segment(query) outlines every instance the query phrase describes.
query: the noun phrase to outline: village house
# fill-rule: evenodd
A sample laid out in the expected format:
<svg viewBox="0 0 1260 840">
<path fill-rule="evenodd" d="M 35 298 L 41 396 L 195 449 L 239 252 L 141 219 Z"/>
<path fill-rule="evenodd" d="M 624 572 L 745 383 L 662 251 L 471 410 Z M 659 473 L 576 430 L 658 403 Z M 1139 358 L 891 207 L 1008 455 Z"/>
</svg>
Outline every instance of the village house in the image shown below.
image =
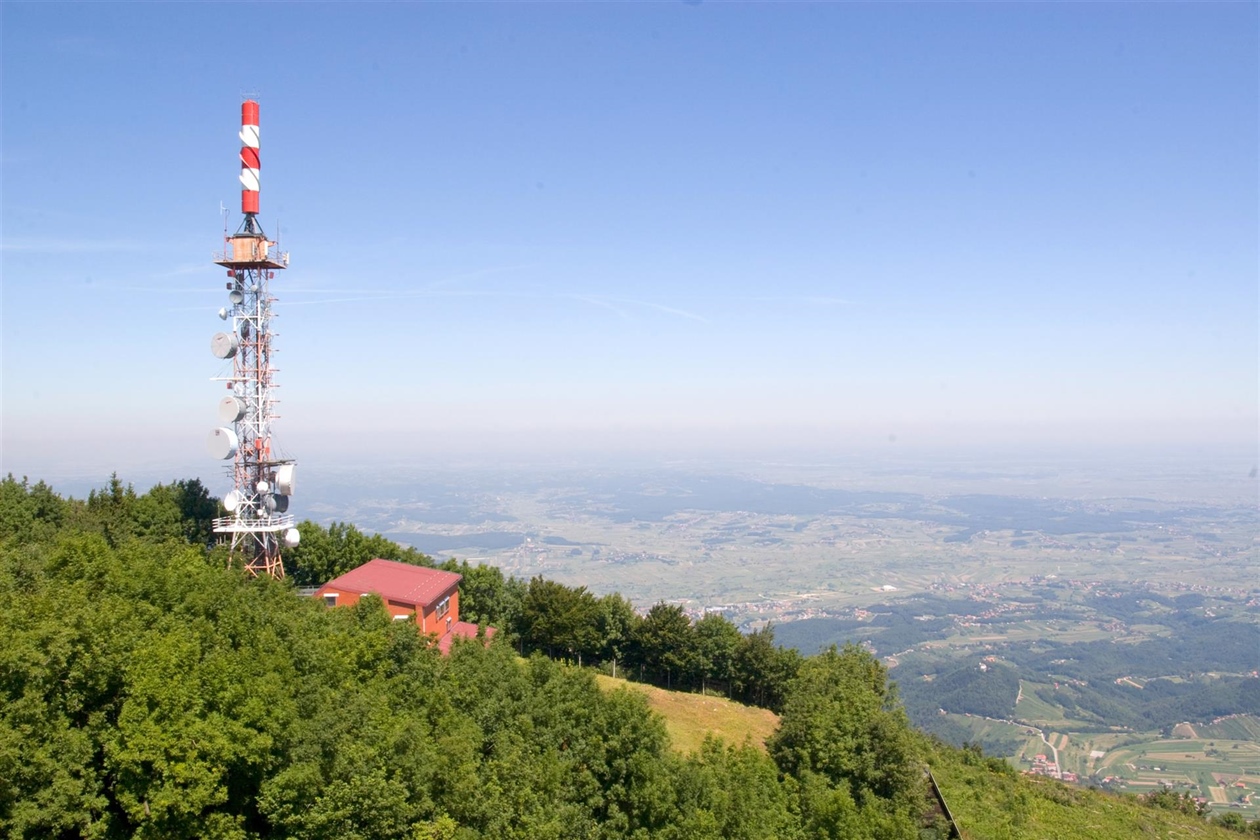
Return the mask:
<svg viewBox="0 0 1260 840">
<path fill-rule="evenodd" d="M 448 653 L 454 637 L 473 638 L 478 635 L 478 625 L 460 620 L 458 584 L 463 577 L 456 573 L 377 558 L 325 583 L 313 595 L 329 606 L 351 606 L 368 594 L 378 595 L 395 621 L 413 621 L 421 633 L 436 635 L 438 648 L 444 653 Z M 494 634 L 495 628 L 487 627 L 485 635 L 488 640 Z"/>
</svg>

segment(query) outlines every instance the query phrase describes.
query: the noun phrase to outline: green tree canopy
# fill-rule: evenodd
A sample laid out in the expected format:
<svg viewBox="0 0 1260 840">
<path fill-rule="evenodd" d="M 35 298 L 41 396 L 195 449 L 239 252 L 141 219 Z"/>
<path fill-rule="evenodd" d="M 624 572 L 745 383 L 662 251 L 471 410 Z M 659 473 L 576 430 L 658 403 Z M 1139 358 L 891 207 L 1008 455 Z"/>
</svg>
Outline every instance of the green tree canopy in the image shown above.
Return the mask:
<svg viewBox="0 0 1260 840">
<path fill-rule="evenodd" d="M 831 787 L 844 790 L 859 807 L 880 799 L 898 810 L 922 801 L 923 762 L 905 714 L 897 703 L 894 687 L 889 684 L 885 667 L 865 649 L 849 644 L 842 650 L 832 648 L 803 662 L 789 686 L 779 728 L 767 746 L 783 773 L 803 780 L 812 775 L 825 779 Z"/>
</svg>

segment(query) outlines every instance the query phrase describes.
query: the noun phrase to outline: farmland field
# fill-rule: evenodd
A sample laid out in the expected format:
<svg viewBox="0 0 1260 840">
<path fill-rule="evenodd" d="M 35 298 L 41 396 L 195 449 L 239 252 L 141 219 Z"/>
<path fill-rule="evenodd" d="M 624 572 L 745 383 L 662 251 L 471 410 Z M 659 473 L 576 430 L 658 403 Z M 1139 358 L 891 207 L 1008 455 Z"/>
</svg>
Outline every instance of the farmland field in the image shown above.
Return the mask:
<svg viewBox="0 0 1260 840">
<path fill-rule="evenodd" d="M 1249 819 L 1260 819 L 1260 803 L 1252 801 L 1260 791 L 1260 744 L 1256 740 L 1153 738 L 1128 743 L 1110 750 L 1098 764 L 1096 773 L 1101 777 L 1115 777 L 1106 786 L 1133 792 L 1150 791 L 1162 786 L 1191 791 L 1210 800 L 1215 810 L 1236 810 Z M 1245 727 L 1260 724 L 1254 717 L 1239 725 Z"/>
</svg>

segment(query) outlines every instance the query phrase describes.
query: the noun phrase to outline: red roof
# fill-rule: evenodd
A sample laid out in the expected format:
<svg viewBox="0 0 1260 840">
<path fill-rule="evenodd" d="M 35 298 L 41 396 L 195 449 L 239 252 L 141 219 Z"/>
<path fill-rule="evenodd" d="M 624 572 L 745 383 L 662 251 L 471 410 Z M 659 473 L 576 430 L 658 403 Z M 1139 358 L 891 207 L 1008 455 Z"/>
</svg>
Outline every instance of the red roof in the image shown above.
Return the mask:
<svg viewBox="0 0 1260 840">
<path fill-rule="evenodd" d="M 370 561 L 328 582 L 324 586 L 353 592 L 374 593 L 384 598 L 424 607 L 430 606 L 459 583 L 462 576 L 455 573 L 378 558 Z"/>
</svg>

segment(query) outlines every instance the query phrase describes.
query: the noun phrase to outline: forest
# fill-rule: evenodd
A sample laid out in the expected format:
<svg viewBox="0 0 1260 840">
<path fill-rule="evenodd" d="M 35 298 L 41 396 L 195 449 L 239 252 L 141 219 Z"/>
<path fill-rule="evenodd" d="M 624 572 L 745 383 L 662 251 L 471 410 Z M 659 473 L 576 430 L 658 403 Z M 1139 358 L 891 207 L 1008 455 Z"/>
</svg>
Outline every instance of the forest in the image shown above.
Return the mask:
<svg viewBox="0 0 1260 840">
<path fill-rule="evenodd" d="M 928 789 L 929 768 L 948 780 L 973 814 L 973 837 L 1074 836 L 1084 814 L 1118 832 L 1198 815 L 1159 816 L 1160 802 L 1134 806 L 1114 797 L 1030 783 L 977 749 L 953 750 L 913 729 L 883 665 L 860 646 L 833 647 L 808 658 L 774 645 L 772 628 L 746 635 L 712 616 L 693 622 L 675 607 L 660 603 L 641 616 L 622 598 L 450 562 L 462 574 L 467 615 L 502 628 L 493 642 L 460 641 L 445 658 L 409 623 L 391 622 L 378 599 L 334 609 L 298 593 L 297 585 L 327 578 L 376 555 L 428 564 L 433 560 L 346 525 L 303 525 L 303 549 L 290 554 L 289 580 L 248 579 L 213 542 L 209 526 L 219 507 L 199 481 L 178 481 L 140 494 L 116 478 L 83 500 L 62 498 L 46 485 L 6 477 L 0 485 L 0 764 L 0 834 L 20 838 L 396 838 L 408 840 L 473 840 L 483 838 L 944 838 L 951 829 Z M 709 738 L 698 751 L 680 755 L 641 692 L 598 688 L 591 663 L 665 685 L 715 691 L 777 709 L 780 725 L 764 746 Z"/>
<path fill-rule="evenodd" d="M 410 624 L 394 624 L 372 598 L 353 608 L 331 609 L 297 594 L 291 581 L 247 580 L 211 542 L 207 526 L 217 507 L 199 482 L 176 482 L 139 494 L 116 479 L 81 502 L 11 477 L 0 483 L 0 590 L 8 606 L 0 617 L 0 831 L 11 837 L 598 838 L 711 838 L 915 837 L 934 824 L 922 774 L 929 743 L 909 726 L 881 663 L 860 649 L 832 650 L 799 662 L 775 699 L 783 717 L 767 749 L 712 740 L 694 755 L 678 756 L 641 695 L 627 690 L 600 692 L 590 669 L 552 661 L 540 649 L 576 655 L 597 649 L 594 642 L 566 635 L 564 616 L 543 615 L 558 590 L 537 579 L 521 588 L 517 621 L 527 634 L 485 646 L 472 639 L 442 658 Z M 703 674 L 664 653 L 627 661 L 672 681 Z M 629 638 L 669 637 L 648 615 Z M 572 589 L 577 602 L 584 611 L 594 596 Z M 484 599 L 477 608 L 488 618 L 496 608 Z"/>
<path fill-rule="evenodd" d="M 641 616 L 631 602 L 616 592 L 598 597 L 582 586 L 572 587 L 537 576 L 527 581 L 504 575 L 498 567 L 451 560 L 439 563 L 409 547 L 404 547 L 378 535 L 366 535 L 351 524 L 333 522 L 327 529 L 309 521 L 300 524 L 301 544 L 284 557 L 291 578 L 301 584 L 317 585 L 376 557 L 438 567 L 461 574 L 461 618 L 505 630 L 521 655 L 537 652 L 581 665 L 599 665 L 611 675 L 631 677 L 672 689 L 713 690 L 745 703 L 780 711 L 786 696 L 786 688 L 804 660 L 797 650 L 776 645 L 773 625 L 744 635 L 726 616 L 712 612 L 693 622 L 677 604 L 657 603 Z"/>
</svg>

